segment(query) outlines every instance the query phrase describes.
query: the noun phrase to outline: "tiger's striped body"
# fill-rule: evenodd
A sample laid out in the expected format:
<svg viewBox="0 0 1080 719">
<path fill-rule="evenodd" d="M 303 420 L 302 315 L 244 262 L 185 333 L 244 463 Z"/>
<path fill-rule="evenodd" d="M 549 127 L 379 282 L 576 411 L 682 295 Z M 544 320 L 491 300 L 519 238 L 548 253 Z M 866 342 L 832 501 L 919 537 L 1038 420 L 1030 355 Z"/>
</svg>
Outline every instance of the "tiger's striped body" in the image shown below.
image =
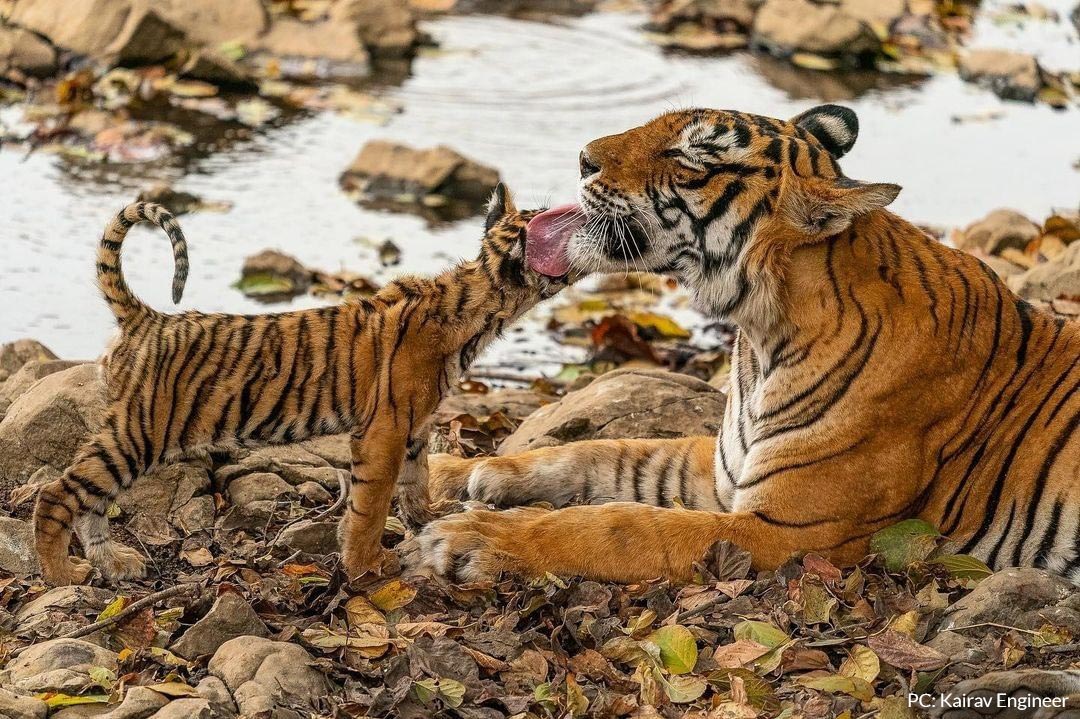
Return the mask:
<svg viewBox="0 0 1080 719">
<path fill-rule="evenodd" d="M 679 276 L 705 311 L 738 322 L 723 429 L 718 438 L 586 442 L 468 463 L 441 459 L 433 465 L 433 483 L 445 496 L 460 493 L 506 506 L 541 500 L 563 505 L 572 497 L 611 503 L 555 510 L 474 511 L 429 524 L 421 538 L 420 562 L 472 580 L 504 571 L 585 575 L 591 578 L 631 581 L 662 575 L 684 580 L 714 542 L 728 539 L 748 549 L 757 568 L 777 567 L 795 552 L 816 551 L 841 564 L 854 564 L 868 553 L 870 535 L 905 518 L 920 517 L 940 528 L 958 548 L 995 566 L 1040 565 L 1080 582 L 1080 328 L 1016 298 L 990 269 L 970 255 L 945 247 L 883 208 L 900 188 L 857 183 L 841 176 L 835 160 L 853 144 L 857 125 L 850 111 L 826 105 L 788 122 L 738 113 L 695 111 L 673 113 L 624 134 L 591 142 L 582 157 L 584 208 L 638 219 L 647 232 L 583 237 L 568 247 L 572 266 L 626 267 L 621 248 L 632 241 L 635 264 Z"/>
<path fill-rule="evenodd" d="M 162 227 L 172 240 L 176 266 L 173 294 L 179 300 L 187 270 L 186 246 L 178 226 L 165 209 L 142 203 L 129 206 L 108 226 L 98 254 L 98 281 L 120 325 L 120 335 L 104 363 L 108 405 L 101 430 L 86 443 L 63 478 L 41 488 L 35 514 L 36 542 L 45 578 L 54 585 L 70 582 L 76 565 L 67 553 L 73 527 L 88 559 L 112 579 L 142 574 L 144 562 L 137 552 L 109 540 L 106 511 L 113 498 L 146 471 L 183 453 L 253 443 L 282 443 L 347 431 L 352 434 L 352 478 L 348 509 L 342 527 L 344 566 L 353 576 L 378 566 L 381 536 L 396 482 L 405 518 L 417 524 L 430 519 L 426 459 L 429 416 L 484 346 L 526 310 L 565 286 L 524 269 L 524 227 L 532 213 L 518 213 L 501 186 L 493 202 L 480 257 L 430 279 L 412 277 L 396 280 L 372 297 L 320 309 L 256 316 L 157 312 L 139 301 L 126 286 L 120 267 L 120 246 L 131 225 L 144 220 Z"/>
</svg>

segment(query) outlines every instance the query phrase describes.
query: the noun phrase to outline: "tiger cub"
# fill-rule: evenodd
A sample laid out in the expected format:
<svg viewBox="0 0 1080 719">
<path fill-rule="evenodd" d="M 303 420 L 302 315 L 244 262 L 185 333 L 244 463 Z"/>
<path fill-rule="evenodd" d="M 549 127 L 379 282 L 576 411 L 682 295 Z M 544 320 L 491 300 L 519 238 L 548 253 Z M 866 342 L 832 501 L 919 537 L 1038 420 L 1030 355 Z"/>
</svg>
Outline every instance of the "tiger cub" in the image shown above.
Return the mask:
<svg viewBox="0 0 1080 719">
<path fill-rule="evenodd" d="M 191 451 L 259 443 L 285 443 L 346 431 L 351 433 L 352 474 L 347 510 L 340 530 L 344 567 L 351 577 L 379 566 L 381 536 L 396 484 L 402 513 L 414 526 L 432 518 L 427 481 L 427 441 L 431 413 L 480 351 L 525 311 L 567 286 L 570 276 L 548 278 L 526 268 L 525 249 L 528 222 L 536 212 L 518 212 L 508 191 L 500 184 L 489 204 L 480 256 L 432 278 L 406 277 L 393 282 L 373 296 L 326 308 L 253 316 L 198 313 L 163 314 L 142 303 L 129 289 L 121 272 L 121 245 L 131 226 L 145 220 L 163 229 L 171 241 L 174 259 L 173 300 L 179 302 L 188 273 L 187 245 L 176 220 L 161 206 L 141 202 L 126 207 L 106 228 L 97 255 L 97 281 L 118 322 L 121 335 L 102 362 L 108 402 L 101 429 L 83 445 L 62 478 L 42 486 L 34 512 L 35 540 L 45 580 L 59 586 L 85 573 L 85 562 L 68 556 L 72 528 L 78 535 L 87 559 L 112 580 L 142 576 L 145 562 L 139 552 L 110 540 L 106 512 L 114 498 L 153 466 Z"/>
</svg>

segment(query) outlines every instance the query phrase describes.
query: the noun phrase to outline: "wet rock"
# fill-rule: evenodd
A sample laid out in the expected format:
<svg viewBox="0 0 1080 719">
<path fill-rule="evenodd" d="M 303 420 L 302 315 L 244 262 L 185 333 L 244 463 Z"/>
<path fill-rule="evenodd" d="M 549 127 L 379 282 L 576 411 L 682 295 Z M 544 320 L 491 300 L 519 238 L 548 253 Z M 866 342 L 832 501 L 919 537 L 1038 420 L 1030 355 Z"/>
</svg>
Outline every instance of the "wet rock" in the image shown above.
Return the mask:
<svg viewBox="0 0 1080 719">
<path fill-rule="evenodd" d="M 150 202 L 162 205 L 174 215 L 183 215 L 197 208 L 202 202 L 201 198 L 188 192 L 177 190 L 165 183 L 157 183 L 141 191 L 137 197 L 137 201 Z"/>
<path fill-rule="evenodd" d="M 434 419 L 435 424 L 445 424 L 462 414 L 477 417 L 483 417 L 501 413 L 515 421 L 521 421 L 541 407 L 557 401 L 557 397 L 529 390 L 513 389 L 501 389 L 482 394 L 467 393 L 450 396 L 443 400 L 435 414 Z"/>
<path fill-rule="evenodd" d="M 162 62 L 175 56 L 183 49 L 187 41 L 185 34 L 154 10 L 149 8 L 134 9 L 117 36 L 102 52 L 104 56 L 113 60 L 116 64 L 134 66 Z"/>
<path fill-rule="evenodd" d="M 201 48 L 191 53 L 179 70 L 180 76 L 212 83 L 216 85 L 225 86 L 241 89 L 253 89 L 255 84 L 249 73 L 236 63 L 218 52 L 205 48 Z M 194 204 L 198 204 L 198 198 L 194 198 Z"/>
<path fill-rule="evenodd" d="M 994 623 L 1016 626 L 1017 619 L 1025 613 L 1056 605 L 1073 594 L 1075 587 L 1063 578 L 1043 570 L 1031 568 L 1013 568 L 997 572 L 981 582 L 971 593 L 963 597 L 948 608 L 938 630 L 943 632 L 975 624 Z"/>
<path fill-rule="evenodd" d="M 369 55 L 355 28 L 345 23 L 330 21 L 310 23 L 290 18 L 282 18 L 275 21 L 269 32 L 256 41 L 254 49 L 277 57 L 294 58 L 325 59 L 335 62 L 368 67 Z"/>
<path fill-rule="evenodd" d="M 54 359 L 55 360 L 32 360 L 28 362 L 10 376 L 6 382 L 0 384 L 0 420 L 2 420 L 7 410 L 13 402 L 41 378 L 83 363 L 74 361 Z"/>
<path fill-rule="evenodd" d="M 356 190 L 367 196 L 393 198 L 407 193 L 419 197 L 436 195 L 454 199 L 481 202 L 489 196 L 499 180 L 498 171 L 472 161 L 446 146 L 440 146 L 430 149 L 416 149 L 392 142 L 376 140 L 367 143 L 340 179 L 346 190 Z"/>
<path fill-rule="evenodd" d="M 12 403 L 0 424 L 0 478 L 22 484 L 40 467 L 47 464 L 62 471 L 69 465 L 77 450 L 88 435 L 99 428 L 104 409 L 105 398 L 98 364 L 83 364 L 44 377 Z"/>
<path fill-rule="evenodd" d="M 985 217 L 973 223 L 955 235 L 954 240 L 959 248 L 969 251 L 978 249 L 992 255 L 997 255 L 1009 248 L 1024 250 L 1030 242 L 1041 234 L 1041 227 L 1022 214 L 1011 209 L 999 209 L 991 212 Z"/>
<path fill-rule="evenodd" d="M 35 360 L 42 361 L 58 359 L 54 353 L 38 341 L 30 339 L 22 339 L 0 345 L 0 382 L 4 382 L 27 363 Z"/>
<path fill-rule="evenodd" d="M 212 654 L 227 641 L 236 637 L 247 636 L 265 637 L 269 634 L 266 626 L 247 602 L 237 594 L 230 592 L 221 595 L 206 615 L 188 629 L 170 648 L 175 654 L 192 661 L 199 657 Z"/>
<path fill-rule="evenodd" d="M 962 79 L 988 87 L 996 94 L 1004 99 L 1033 102 L 1044 84 L 1042 71 L 1035 57 L 1027 54 L 1001 50 L 987 50 L 971 50 L 959 59 L 959 72 Z"/>
<path fill-rule="evenodd" d="M 312 284 L 312 272 L 301 264 L 296 258 L 274 250 L 265 250 L 246 259 L 242 268 L 241 278 L 236 286 L 247 296 L 262 301 L 274 302 L 305 294 Z"/>
<path fill-rule="evenodd" d="M 58 692 L 77 694 L 94 683 L 88 674 L 94 667 L 103 667 L 115 672 L 118 666 L 117 654 L 87 641 L 75 639 L 55 639 L 30 646 L 0 672 L 0 684 L 24 692 Z"/>
<path fill-rule="evenodd" d="M 848 13 L 841 4 L 819 4 L 805 0 L 766 0 L 756 15 L 753 27 L 753 42 L 775 55 L 785 57 L 797 52 L 802 52 L 834 56 L 857 56 L 876 52 L 880 47 L 880 41 L 869 26 L 859 18 Z"/>
<path fill-rule="evenodd" d="M 13 575 L 20 579 L 37 573 L 39 569 L 36 553 L 34 549 L 34 536 L 32 523 L 7 517 L 0 517 L 0 571 Z"/>
<path fill-rule="evenodd" d="M 531 415 L 499 446 L 498 455 L 509 455 L 535 448 L 558 445 L 583 439 L 703 436 L 716 435 L 721 422 L 726 398 L 724 394 L 707 383 L 685 375 L 657 370 L 628 369 L 614 371 L 601 376 L 583 389 L 568 394 L 558 402 L 541 408 Z"/>
<path fill-rule="evenodd" d="M 322 555 L 338 552 L 337 523 L 332 521 L 314 521 L 304 520 L 285 529 L 280 538 L 280 542 L 292 550 L 298 550 L 307 554 Z"/>
<path fill-rule="evenodd" d="M 367 50 L 375 57 L 411 57 L 422 38 L 417 28 L 416 16 L 407 3 L 396 0 L 342 0 L 331 6 L 329 22 L 334 25 L 352 27 Z"/>
<path fill-rule="evenodd" d="M 10 27 L 0 24 L 0 75 L 15 70 L 33 77 L 46 77 L 52 75 L 57 70 L 57 54 L 55 48 L 39 36 L 22 28 Z"/>
<path fill-rule="evenodd" d="M 748 36 L 760 0 L 664 0 L 655 6 L 646 29 L 663 34 L 657 40 L 662 46 L 694 52 L 717 52 L 745 47 L 748 43 Z"/>
<path fill-rule="evenodd" d="M 269 716 L 282 719 L 299 719 L 298 709 L 318 707 L 322 699 L 331 689 L 325 676 L 313 666 L 314 658 L 298 645 L 255 637 L 238 637 L 225 642 L 209 662 L 208 668 L 211 674 L 221 679 L 232 693 L 240 714 L 244 716 Z"/>
<path fill-rule="evenodd" d="M 1035 266 L 1023 273 L 1009 278 L 1008 283 L 1011 289 L 1022 297 L 1029 300 L 1052 301 L 1059 298 L 1074 299 L 1080 296 L 1080 242 L 1073 242 L 1059 258 Z"/>
<path fill-rule="evenodd" d="M 18 695 L 0 687 L 0 717 L 7 719 L 45 719 L 48 713 L 48 708 L 44 701 L 33 697 Z"/>
</svg>

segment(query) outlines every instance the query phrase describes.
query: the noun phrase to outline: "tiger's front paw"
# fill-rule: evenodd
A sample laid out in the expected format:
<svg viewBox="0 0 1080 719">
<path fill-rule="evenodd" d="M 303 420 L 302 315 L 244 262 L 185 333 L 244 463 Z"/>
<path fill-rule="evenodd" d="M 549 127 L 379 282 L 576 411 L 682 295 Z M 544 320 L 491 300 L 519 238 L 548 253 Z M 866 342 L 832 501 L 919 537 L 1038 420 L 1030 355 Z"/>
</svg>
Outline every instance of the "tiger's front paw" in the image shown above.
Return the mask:
<svg viewBox="0 0 1080 719">
<path fill-rule="evenodd" d="M 418 548 L 410 559 L 411 568 L 422 570 L 428 570 L 458 582 L 494 581 L 503 573 L 531 574 L 528 561 L 521 551 L 529 544 L 521 534 L 523 524 L 533 517 L 543 515 L 547 510 L 532 508 L 519 508 L 505 511 L 473 510 L 447 516 L 429 524 L 417 538 Z"/>
</svg>

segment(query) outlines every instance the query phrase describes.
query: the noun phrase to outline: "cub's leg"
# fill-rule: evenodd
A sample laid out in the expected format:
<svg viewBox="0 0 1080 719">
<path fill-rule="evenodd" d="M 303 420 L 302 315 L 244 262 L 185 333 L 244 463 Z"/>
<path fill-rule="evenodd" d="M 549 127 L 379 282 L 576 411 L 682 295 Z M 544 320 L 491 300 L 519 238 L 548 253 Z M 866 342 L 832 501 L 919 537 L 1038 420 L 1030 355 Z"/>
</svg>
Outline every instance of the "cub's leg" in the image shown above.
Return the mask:
<svg viewBox="0 0 1080 719">
<path fill-rule="evenodd" d="M 452 498 L 433 499 L 429 484 L 429 467 L 428 440 L 430 433 L 430 424 L 423 427 L 414 431 L 407 444 L 402 472 L 397 484 L 397 493 L 403 520 L 410 528 L 416 529 L 438 517 L 454 511 L 460 511 L 461 503 Z"/>
<path fill-rule="evenodd" d="M 803 526 L 771 523 L 754 512 L 724 513 L 652 507 L 633 503 L 613 503 L 601 505 L 572 507 L 551 511 L 535 508 L 521 508 L 504 511 L 472 510 L 432 522 L 421 535 L 415 563 L 469 582 L 492 578 L 505 571 L 538 577 L 546 573 L 581 576 L 588 579 L 631 582 L 664 576 L 680 582 L 691 578 L 694 563 L 703 559 L 714 543 L 724 539 L 750 551 L 755 569 L 775 568 L 796 551 L 817 551 L 841 565 L 850 565 L 867 554 L 869 535 L 863 537 L 858 518 Z"/>
<path fill-rule="evenodd" d="M 110 438 L 95 438 L 84 448 L 62 478 L 43 486 L 39 493 L 34 515 L 35 541 L 43 576 L 48 583 L 58 586 L 71 583 L 77 574 L 79 562 L 68 556 L 72 528 L 78 531 L 87 559 L 101 570 L 107 578 L 115 580 L 142 576 L 145 571 L 144 559 L 137 551 L 112 541 L 108 534 L 107 508 L 119 492 L 132 481 L 131 467 L 138 469 L 137 459 L 128 459 Z"/>
<path fill-rule="evenodd" d="M 361 434 L 354 434 L 351 439 L 352 470 L 347 508 L 339 529 L 344 568 L 349 578 L 355 578 L 369 571 L 378 571 L 383 554 L 381 538 L 390 509 L 396 481 L 402 469 L 407 437 L 407 432 L 399 428 L 391 415 L 388 413 L 375 421 Z"/>
<path fill-rule="evenodd" d="M 688 508 L 721 511 L 728 509 L 730 498 L 718 491 L 714 476 L 715 437 L 694 437 L 679 439 L 592 440 L 534 450 L 517 455 L 466 460 L 445 455 L 431 456 L 431 481 L 435 497 L 460 497 L 505 507 L 544 502 L 560 507 L 575 503 L 594 504 L 616 501 L 629 501 L 668 507 L 682 505 Z"/>
</svg>

